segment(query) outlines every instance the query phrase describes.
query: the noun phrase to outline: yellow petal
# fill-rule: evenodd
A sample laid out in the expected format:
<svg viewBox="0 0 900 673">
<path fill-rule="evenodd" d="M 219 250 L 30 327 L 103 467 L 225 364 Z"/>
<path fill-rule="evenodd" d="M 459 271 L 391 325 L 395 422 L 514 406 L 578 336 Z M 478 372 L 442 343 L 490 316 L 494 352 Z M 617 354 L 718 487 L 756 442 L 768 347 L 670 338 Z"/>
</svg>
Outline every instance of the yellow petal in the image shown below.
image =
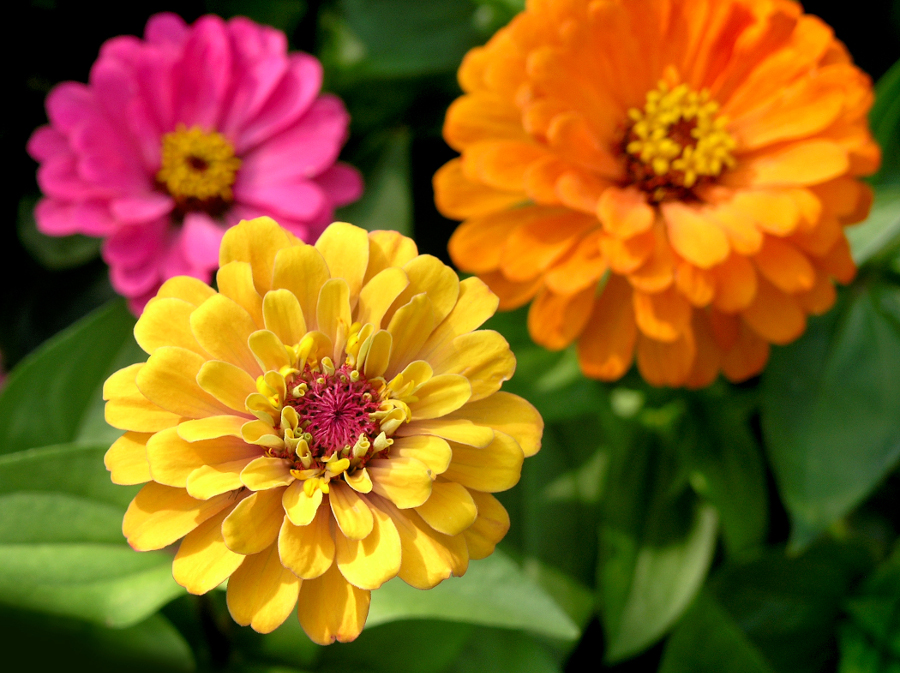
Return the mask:
<svg viewBox="0 0 900 673">
<path fill-rule="evenodd" d="M 368 233 L 369 245 L 369 262 L 366 270 L 365 283 L 370 280 L 384 269 L 390 267 L 402 267 L 418 255 L 418 251 L 415 242 L 395 231 L 378 230 Z"/>
<path fill-rule="evenodd" d="M 544 422 L 538 411 L 528 402 L 519 396 L 503 391 L 499 391 L 486 398 L 468 403 L 460 409 L 447 416 L 444 420 L 457 419 L 468 419 L 476 423 L 504 432 L 516 440 L 526 457 L 536 454 L 540 448 Z"/>
<path fill-rule="evenodd" d="M 386 370 L 390 359 L 392 347 L 392 338 L 390 333 L 385 330 L 379 330 L 372 335 L 370 345 L 365 358 L 363 370 L 366 377 L 370 379 L 383 376 Z"/>
<path fill-rule="evenodd" d="M 188 302 L 195 306 L 199 306 L 210 297 L 217 293 L 209 285 L 198 279 L 187 276 L 176 276 L 165 281 L 157 292 L 157 298 L 177 298 Z"/>
<path fill-rule="evenodd" d="M 355 640 L 363 628 L 368 614 L 370 599 L 370 591 L 359 589 L 346 581 L 336 566 L 332 565 L 322 576 L 314 580 L 306 580 L 301 584 L 298 602 L 298 615 L 301 626 L 312 641 L 321 645 L 328 645 L 335 641 L 348 642 Z"/>
<path fill-rule="evenodd" d="M 411 435 L 434 435 L 452 441 L 480 448 L 484 448 L 493 441 L 494 434 L 492 429 L 483 425 L 476 425 L 467 419 L 449 419 L 443 417 L 438 419 L 423 421 L 415 421 L 401 427 L 396 434 L 404 436 Z"/>
<path fill-rule="evenodd" d="M 146 447 L 146 454 L 153 480 L 174 487 L 185 487 L 189 476 L 195 470 L 205 465 L 217 465 L 240 460 L 251 460 L 261 452 L 258 447 L 248 445 L 239 438 L 233 437 L 226 437 L 190 442 L 180 436 L 177 428 L 170 428 L 153 435 L 148 441 Z"/>
<path fill-rule="evenodd" d="M 151 355 L 157 348 L 164 346 L 179 346 L 195 352 L 204 357 L 209 356 L 197 342 L 190 328 L 190 316 L 196 307 L 187 301 L 175 298 L 153 298 L 146 306 L 134 328 L 135 340 L 144 351 Z"/>
<path fill-rule="evenodd" d="M 336 521 L 345 537 L 354 540 L 360 540 L 368 536 L 373 531 L 373 515 L 365 499 L 361 497 L 350 487 L 332 482 L 329 498 L 330 505 Z"/>
<path fill-rule="evenodd" d="M 186 487 L 190 496 L 201 500 L 206 500 L 212 497 L 244 487 L 239 477 L 241 472 L 251 459 L 247 458 L 239 460 L 215 465 L 204 465 L 193 471 L 188 477 Z"/>
<path fill-rule="evenodd" d="M 432 486 L 432 475 L 426 465 L 415 458 L 399 457 L 392 457 L 385 459 L 376 459 L 369 462 L 367 468 L 372 480 L 374 492 L 391 501 L 399 508 L 404 509 L 418 506 L 425 502 L 430 495 Z"/>
<path fill-rule="evenodd" d="M 238 504 L 224 520 L 222 524 L 222 533 L 226 544 L 232 551 L 245 555 L 260 553 L 274 543 L 277 538 L 285 516 L 281 500 L 282 496 L 282 489 L 274 488 L 269 490 L 253 493 Z"/>
<path fill-rule="evenodd" d="M 228 362 L 244 370 L 254 377 L 263 374 L 248 344 L 249 336 L 259 328 L 249 314 L 239 305 L 224 295 L 215 295 L 191 314 L 191 328 L 200 345 L 216 359 Z"/>
<path fill-rule="evenodd" d="M 226 508 L 201 524 L 194 530 L 185 536 L 174 559 L 172 569 L 174 579 L 192 594 L 203 594 L 215 588 L 231 575 L 242 564 L 243 556 L 232 551 L 226 547 L 222 534 L 222 522 L 230 508 Z"/>
<path fill-rule="evenodd" d="M 227 604 L 232 618 L 238 623 L 244 626 L 250 626 L 259 633 L 270 633 L 285 621 L 297 603 L 301 580 L 281 564 L 276 547 L 273 545 L 266 550 L 245 558 L 241 566 L 234 572 L 229 580 L 227 594 Z"/>
<path fill-rule="evenodd" d="M 203 364 L 197 375 L 197 382 L 200 387 L 224 405 L 238 412 L 246 412 L 246 398 L 257 391 L 255 381 L 245 370 L 230 363 L 217 360 L 213 360 Z"/>
<path fill-rule="evenodd" d="M 276 334 L 283 344 L 294 345 L 299 343 L 307 331 L 306 323 L 302 309 L 296 296 L 288 290 L 279 289 L 268 292 L 263 300 L 263 312 L 266 329 Z"/>
<path fill-rule="evenodd" d="M 492 444 L 483 449 L 476 449 L 459 444 L 451 444 L 453 455 L 449 468 L 443 475 L 446 479 L 457 482 L 471 489 L 492 493 L 509 489 L 517 483 L 520 477 L 524 456 L 521 449 L 512 437 L 498 431 Z"/>
<path fill-rule="evenodd" d="M 455 338 L 449 348 L 443 349 L 429 359 L 436 373 L 447 374 L 460 374 L 468 379 L 472 388 L 471 400 L 481 399 L 499 390 L 503 382 L 510 379 L 515 370 L 515 359 L 504 337 L 493 330 L 482 330 L 461 335 Z"/>
<path fill-rule="evenodd" d="M 335 562 L 341 573 L 350 583 L 362 589 L 377 589 L 386 581 L 396 576 L 401 564 L 401 546 L 398 533 L 390 517 L 379 509 L 370 510 L 373 516 L 373 527 L 371 533 L 363 539 L 359 540 L 349 538 L 339 531 L 335 531 Z"/>
<path fill-rule="evenodd" d="M 392 336 L 392 349 L 389 364 L 385 373 L 388 378 L 392 377 L 410 362 L 421 349 L 434 327 L 434 313 L 431 300 L 424 294 L 419 294 L 412 298 L 409 303 L 398 309 L 391 319 L 387 329 Z"/>
<path fill-rule="evenodd" d="M 499 299 L 489 288 L 485 283 L 476 277 L 471 277 L 462 281 L 459 285 L 459 296 L 457 302 L 449 314 L 433 331 L 417 356 L 421 358 L 425 358 L 458 336 L 476 329 L 495 313 L 499 304 Z"/>
<path fill-rule="evenodd" d="M 106 422 L 116 428 L 141 432 L 156 432 L 176 425 L 181 417 L 154 404 L 143 395 L 136 385 L 136 377 L 146 363 L 137 363 L 113 373 L 105 382 L 103 388 L 103 399 L 107 401 L 104 414 Z"/>
<path fill-rule="evenodd" d="M 241 435 L 244 441 L 248 443 L 275 449 L 281 449 L 285 447 L 280 431 L 276 431 L 271 423 L 268 423 L 261 420 L 256 420 L 245 423 L 241 429 Z"/>
<path fill-rule="evenodd" d="M 403 268 L 409 279 L 409 285 L 397 298 L 393 304 L 393 310 L 388 311 L 386 319 L 390 320 L 394 311 L 405 305 L 415 296 L 422 293 L 426 294 L 431 302 L 433 310 L 434 325 L 439 324 L 450 312 L 457 301 L 459 294 L 459 280 L 456 272 L 438 259 L 430 255 L 420 255 L 409 261 Z"/>
<path fill-rule="evenodd" d="M 410 404 L 413 420 L 423 420 L 441 417 L 459 408 L 469 400 L 472 390 L 468 378 L 457 374 L 444 374 L 433 377 L 416 390 L 417 401 Z"/>
<path fill-rule="evenodd" d="M 391 267 L 383 270 L 366 283 L 360 292 L 357 319 L 361 324 L 372 324 L 377 328 L 382 326 L 382 320 L 394 301 L 409 284 L 409 280 L 405 272 L 401 268 Z"/>
<path fill-rule="evenodd" d="M 396 437 L 390 451 L 392 456 L 411 458 L 417 459 L 426 465 L 434 475 L 442 474 L 448 468 L 452 455 L 450 445 L 443 439 L 437 436 L 418 436 Z"/>
<path fill-rule="evenodd" d="M 196 528 L 200 524 L 234 502 L 230 494 L 226 494 L 204 501 L 195 500 L 188 495 L 185 489 L 168 487 L 151 481 L 141 489 L 128 507 L 123 520 L 123 532 L 131 546 L 138 551 L 144 551 L 160 549 L 174 542 Z"/>
<path fill-rule="evenodd" d="M 432 485 L 432 494 L 426 502 L 415 509 L 425 522 L 440 533 L 451 536 L 458 535 L 472 525 L 476 518 L 478 511 L 475 503 L 468 490 L 459 484 L 447 481 L 439 480 Z"/>
<path fill-rule="evenodd" d="M 280 371 L 282 367 L 288 367 L 291 363 L 283 343 L 276 334 L 269 330 L 261 330 L 251 334 L 248 340 L 248 344 L 256 359 L 263 371 Z"/>
<path fill-rule="evenodd" d="M 111 479 L 113 483 L 124 485 L 131 485 L 151 481 L 151 476 L 146 451 L 146 443 L 152 435 L 148 433 L 127 432 L 115 441 L 105 455 L 104 462 L 106 467 L 111 473 Z"/>
<path fill-rule="evenodd" d="M 297 297 L 309 331 L 317 329 L 316 318 L 316 309 L 321 286 L 331 277 L 326 262 L 318 250 L 312 246 L 302 245 L 282 250 L 275 259 L 275 268 L 273 280 L 273 289 L 287 289 Z"/>
<path fill-rule="evenodd" d="M 243 221 L 226 231 L 220 247 L 220 268 L 233 261 L 247 262 L 251 266 L 255 288 L 262 297 L 271 288 L 275 256 L 280 250 L 297 244 L 298 240 L 269 217 L 260 217 L 247 221 Z"/>
<path fill-rule="evenodd" d="M 493 553 L 497 543 L 505 536 L 509 529 L 510 523 L 509 515 L 501 503 L 492 495 L 477 491 L 471 491 L 470 493 L 478 509 L 478 516 L 473 524 L 463 533 L 471 559 L 482 559 Z"/>
<path fill-rule="evenodd" d="M 263 327 L 262 302 L 262 297 L 256 289 L 253 282 L 252 269 L 249 263 L 234 261 L 224 266 L 219 269 L 216 276 L 217 286 L 220 293 L 231 299 L 240 306 L 250 315 L 257 327 Z"/>
<path fill-rule="evenodd" d="M 353 473 L 347 472 L 344 473 L 344 478 L 347 484 L 355 491 L 362 494 L 366 494 L 372 492 L 372 482 L 370 477 L 366 468 L 356 469 Z"/>
<path fill-rule="evenodd" d="M 402 563 L 398 576 L 405 582 L 418 589 L 431 589 L 445 579 L 452 576 L 462 576 L 467 570 L 469 557 L 464 538 L 460 536 L 451 537 L 439 533 L 425 523 L 414 510 L 399 510 L 389 502 L 379 499 L 376 504 L 392 518 L 400 538 Z"/>
<path fill-rule="evenodd" d="M 368 263 L 369 247 L 368 235 L 365 230 L 347 223 L 335 222 L 324 231 L 316 242 L 315 246 L 325 259 L 332 278 L 342 278 L 346 281 L 349 288 L 351 297 L 356 298 L 360 292 Z"/>
<path fill-rule="evenodd" d="M 244 485 L 255 491 L 261 491 L 282 486 L 287 486 L 294 482 L 294 478 L 290 472 L 291 466 L 290 462 L 284 459 L 265 456 L 261 456 L 248 464 L 241 473 L 241 479 Z"/>
<path fill-rule="evenodd" d="M 320 576 L 332 565 L 335 549 L 331 531 L 331 515 L 328 508 L 320 507 L 312 523 L 305 526 L 296 526 L 285 517 L 278 539 L 278 548 L 282 563 L 300 578 L 313 579 Z"/>
<path fill-rule="evenodd" d="M 350 300 L 352 296 L 347 282 L 341 278 L 332 278 L 323 285 L 320 294 L 316 312 L 318 329 L 330 339 L 333 345 L 333 351 L 332 356 L 336 363 L 341 363 L 343 350 L 352 321 Z"/>
<path fill-rule="evenodd" d="M 283 497 L 283 504 L 285 511 L 293 524 L 299 526 L 306 526 L 313 520 L 324 496 L 320 489 L 314 490 L 313 495 L 308 497 L 303 487 L 303 482 L 295 480 L 285 491 Z"/>
<path fill-rule="evenodd" d="M 182 422 L 177 427 L 178 436 L 186 441 L 191 442 L 228 437 L 241 438 L 241 428 L 247 421 L 246 417 L 231 415 L 220 415 Z"/>
<path fill-rule="evenodd" d="M 189 418 L 198 418 L 226 414 L 230 414 L 232 410 L 201 389 L 196 380 L 198 372 L 206 360 L 192 351 L 175 347 L 163 347 L 156 350 L 144 367 L 137 372 L 135 383 L 142 394 L 156 405 L 176 414 Z"/>
</svg>

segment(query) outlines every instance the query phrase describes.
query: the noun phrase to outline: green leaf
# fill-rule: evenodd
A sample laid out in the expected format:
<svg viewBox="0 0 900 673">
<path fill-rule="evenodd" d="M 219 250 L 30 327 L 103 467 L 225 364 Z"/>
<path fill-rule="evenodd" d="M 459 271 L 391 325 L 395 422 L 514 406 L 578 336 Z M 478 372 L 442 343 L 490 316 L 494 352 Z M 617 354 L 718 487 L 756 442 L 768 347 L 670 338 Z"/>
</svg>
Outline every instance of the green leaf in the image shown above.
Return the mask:
<svg viewBox="0 0 900 673">
<path fill-rule="evenodd" d="M 474 6 L 470 0 L 434 0 L 427 2 L 416 0 L 339 0 L 335 13 L 321 20 L 325 38 L 321 54 L 327 69 L 351 72 L 357 77 L 384 77 L 399 78 L 454 72 L 466 51 L 477 43 L 480 37 L 473 24 Z"/>
<path fill-rule="evenodd" d="M 557 657 L 543 644 L 526 634 L 518 632 L 495 629 L 479 629 L 466 645 L 465 652 L 445 673 L 482 673 L 486 671 L 496 671 L 522 673 L 561 673 L 562 669 Z"/>
<path fill-rule="evenodd" d="M 895 251 L 900 241 L 900 185 L 890 184 L 876 188 L 874 202 L 868 218 L 864 222 L 845 229 L 851 248 L 854 261 L 860 266 L 872 259 L 884 254 L 888 255 Z"/>
<path fill-rule="evenodd" d="M 891 653 L 885 651 L 867 635 L 864 630 L 852 623 L 846 623 L 841 626 L 839 639 L 840 659 L 838 673 L 900 673 L 900 659 Z"/>
<path fill-rule="evenodd" d="M 89 662 L 91 673 L 120 673 L 125 670 L 136 673 L 188 673 L 196 669 L 190 648 L 175 628 L 161 615 L 153 615 L 140 623 L 126 628 L 112 629 L 88 622 L 67 618 L 50 616 L 0 607 L 0 630 L 3 634 L 3 661 L 8 670 L 40 672 L 47 671 L 80 670 Z"/>
<path fill-rule="evenodd" d="M 391 580 L 373 594 L 368 621 L 370 625 L 411 618 L 437 619 L 523 630 L 533 633 L 562 640 L 574 640 L 580 635 L 579 629 L 561 608 L 509 558 L 498 551 L 486 559 L 471 562 L 464 577 L 448 579 L 433 589 L 426 591 L 417 590 L 397 579 Z"/>
<path fill-rule="evenodd" d="M 285 32 L 290 36 L 297 27 L 307 10 L 307 3 L 303 0 L 205 0 L 206 11 L 228 18 L 235 16 L 245 16 L 257 22 L 275 27 Z"/>
<path fill-rule="evenodd" d="M 836 657 L 835 631 L 841 612 L 841 606 L 852 586 L 870 568 L 871 558 L 860 546 L 832 544 L 815 546 L 799 557 L 789 558 L 779 551 L 771 551 L 752 561 L 728 564 L 713 576 L 708 586 L 719 603 L 778 673 L 817 673 Z"/>
<path fill-rule="evenodd" d="M 703 590 L 689 610 L 680 621 L 667 642 L 658 673 L 774 673 L 773 669 L 753 643 L 712 596 Z"/>
<path fill-rule="evenodd" d="M 876 86 L 876 95 L 875 102 L 870 112 L 869 117 L 872 132 L 882 148 L 882 164 L 881 169 L 874 179 L 878 181 L 886 181 L 897 179 L 900 168 L 900 60 L 879 80 Z"/>
<path fill-rule="evenodd" d="M 607 638 L 606 660 L 618 661 L 640 652 L 661 637 L 675 622 L 691 602 L 706 576 L 714 549 L 717 529 L 717 517 L 713 507 L 701 503 L 678 477 L 678 466 L 670 453 L 644 443 L 616 453 L 604 496 L 605 508 L 600 530 L 600 561 L 598 569 L 598 583 L 601 593 L 601 611 Z"/>
<path fill-rule="evenodd" d="M 109 626 L 125 627 L 140 622 L 183 591 L 171 577 L 171 556 L 163 552 L 137 553 L 126 544 L 121 532 L 121 523 L 127 501 L 137 488 L 116 486 L 110 483 L 102 461 L 106 446 L 70 445 L 37 448 L 0 457 L 0 604 L 90 620 Z"/>
<path fill-rule="evenodd" d="M 735 390 L 713 388 L 699 395 L 686 415 L 687 425 L 678 444 L 690 471 L 690 482 L 696 492 L 711 502 L 717 508 L 721 521 L 724 540 L 729 553 L 735 555 L 748 551 L 762 544 L 766 535 L 768 520 L 768 498 L 765 468 L 762 454 L 749 425 L 749 414 L 753 410 L 735 402 Z"/>
<path fill-rule="evenodd" d="M 336 215 L 337 219 L 351 223 L 369 230 L 395 230 L 407 236 L 412 236 L 412 203 L 410 165 L 410 132 L 402 127 L 386 135 L 377 160 L 370 170 L 366 170 L 367 181 L 365 192 L 360 200 L 339 210 Z M 357 163 L 361 168 L 365 168 L 364 164 Z"/>
<path fill-rule="evenodd" d="M 17 226 L 19 238 L 26 250 L 45 268 L 53 270 L 63 270 L 83 265 L 99 256 L 102 239 L 85 236 L 78 234 L 60 237 L 49 236 L 38 231 L 34 216 L 34 208 L 38 199 L 27 197 L 19 201 Z"/>
<path fill-rule="evenodd" d="M 65 443 L 80 439 L 84 441 L 113 439 L 122 432 L 112 430 L 97 418 L 102 412 L 101 385 L 115 370 L 141 359 L 132 336 L 135 321 L 122 301 L 115 301 L 89 315 L 51 339 L 29 356 L 12 371 L 0 398 L 0 454 L 16 452 L 34 447 Z"/>
<path fill-rule="evenodd" d="M 897 628 L 900 623 L 900 548 L 897 548 L 888 560 L 882 563 L 846 603 L 845 608 L 852 622 L 842 634 L 841 642 L 842 658 L 842 670 L 876 671 L 891 670 L 889 664 L 900 671 L 900 633 Z M 880 660 L 884 663 L 883 667 L 875 665 Z"/>
<path fill-rule="evenodd" d="M 781 496 L 792 520 L 791 544 L 796 550 L 804 547 L 829 525 L 846 514 L 867 496 L 900 457 L 900 388 L 896 384 L 900 377 L 900 288 L 874 285 L 846 293 L 838 308 L 825 317 L 811 320 L 805 335 L 791 345 L 774 351 L 762 380 L 762 423 L 769 455 Z"/>
</svg>

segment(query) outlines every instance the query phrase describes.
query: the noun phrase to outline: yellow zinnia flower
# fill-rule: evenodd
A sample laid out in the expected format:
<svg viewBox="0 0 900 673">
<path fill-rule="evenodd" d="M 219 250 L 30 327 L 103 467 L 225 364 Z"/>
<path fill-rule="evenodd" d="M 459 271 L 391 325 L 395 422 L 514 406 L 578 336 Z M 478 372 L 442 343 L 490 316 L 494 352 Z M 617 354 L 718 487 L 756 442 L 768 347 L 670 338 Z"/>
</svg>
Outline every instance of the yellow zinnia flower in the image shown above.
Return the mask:
<svg viewBox="0 0 900 673">
<path fill-rule="evenodd" d="M 159 549 L 183 538 L 173 564 L 174 578 L 191 593 L 205 593 L 229 578 L 226 602 L 235 621 L 266 633 L 280 626 L 297 603 L 300 623 L 315 643 L 352 640 L 361 632 L 368 613 L 370 592 L 395 576 L 423 590 L 466 571 L 469 560 L 487 557 L 509 528 L 508 514 L 491 493 L 508 489 L 518 481 L 523 459 L 539 450 L 543 421 L 529 402 L 499 390 L 516 365 L 505 339 L 493 330 L 474 331 L 495 312 L 499 300 L 478 278 L 460 282 L 452 270 L 432 256 L 418 254 L 414 242 L 395 232 L 368 232 L 343 222 L 331 225 L 314 246 L 307 245 L 266 217 L 229 229 L 222 242 L 216 292 L 194 278 L 180 277 L 167 281 L 136 323 L 135 337 L 150 359 L 113 373 L 104 386 L 107 422 L 127 432 L 109 449 L 105 462 L 117 484 L 147 483 L 131 503 L 124 518 L 123 531 L 135 550 Z"/>
<path fill-rule="evenodd" d="M 827 25 L 789 0 L 528 0 L 527 9 L 483 46 L 468 52 L 458 74 L 464 94 L 449 109 L 443 131 L 448 144 L 462 154 L 435 174 L 436 201 L 443 215 L 464 221 L 450 241 L 450 254 L 459 268 L 479 275 L 501 297 L 501 308 L 514 308 L 533 299 L 527 324 L 534 341 L 550 349 L 562 349 L 577 340 L 579 361 L 586 376 L 609 380 L 620 378 L 635 360 L 642 375 L 650 384 L 699 387 L 709 384 L 720 372 L 735 382 L 760 373 L 768 358 L 770 344 L 787 344 L 805 331 L 807 315 L 825 312 L 835 301 L 834 281 L 849 282 L 855 272 L 843 226 L 866 218 L 872 191 L 856 178 L 875 172 L 880 156 L 865 119 L 873 99 L 870 79 L 852 64 L 849 54 Z"/>
</svg>

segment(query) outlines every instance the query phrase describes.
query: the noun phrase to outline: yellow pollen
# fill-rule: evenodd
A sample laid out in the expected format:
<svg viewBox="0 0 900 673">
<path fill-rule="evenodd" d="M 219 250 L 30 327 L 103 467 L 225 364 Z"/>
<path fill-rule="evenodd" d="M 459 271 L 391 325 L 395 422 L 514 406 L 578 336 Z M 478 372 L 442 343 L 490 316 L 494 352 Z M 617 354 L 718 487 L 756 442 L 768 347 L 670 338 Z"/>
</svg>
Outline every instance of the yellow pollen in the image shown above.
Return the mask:
<svg viewBox="0 0 900 673">
<path fill-rule="evenodd" d="M 640 176 L 643 183 L 656 183 L 660 177 L 671 187 L 691 189 L 701 177 L 716 177 L 726 168 L 734 167 L 735 161 L 732 152 L 737 143 L 725 127 L 728 120 L 718 114 L 719 104 L 709 99 L 708 90 L 693 91 L 684 83 L 672 89 L 664 82 L 660 82 L 658 89 L 648 92 L 644 109 L 631 108 L 628 112 L 630 127 L 626 138 L 625 151 L 645 167 Z M 658 188 L 659 184 L 647 184 L 652 188 Z"/>
<path fill-rule="evenodd" d="M 198 126 L 187 129 L 184 124 L 179 124 L 175 131 L 165 134 L 162 139 L 162 166 L 156 178 L 177 201 L 186 201 L 192 199 L 202 202 L 220 199 L 229 203 L 233 197 L 232 189 L 241 160 L 235 156 L 233 147 L 223 135 L 215 131 L 205 132 Z"/>
</svg>

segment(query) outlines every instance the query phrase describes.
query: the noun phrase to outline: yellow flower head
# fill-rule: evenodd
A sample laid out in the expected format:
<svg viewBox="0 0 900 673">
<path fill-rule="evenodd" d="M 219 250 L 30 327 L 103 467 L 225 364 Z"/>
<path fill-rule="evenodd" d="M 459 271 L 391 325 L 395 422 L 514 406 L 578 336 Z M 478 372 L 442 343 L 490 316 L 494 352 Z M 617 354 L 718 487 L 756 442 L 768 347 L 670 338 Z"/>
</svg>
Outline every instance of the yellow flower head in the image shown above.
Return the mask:
<svg viewBox="0 0 900 673">
<path fill-rule="evenodd" d="M 857 178 L 875 172 L 880 155 L 865 121 L 873 99 L 870 79 L 853 65 L 845 48 L 819 18 L 804 14 L 799 3 L 786 0 L 528 0 L 526 9 L 487 43 L 468 52 L 458 73 L 464 95 L 450 106 L 443 131 L 448 144 L 462 154 L 439 170 L 434 180 L 437 205 L 445 216 L 464 221 L 450 240 L 450 254 L 459 268 L 479 275 L 500 297 L 502 309 L 532 302 L 528 325 L 535 342 L 559 350 L 576 341 L 582 372 L 597 379 L 617 380 L 636 362 L 641 375 L 653 385 L 702 387 L 722 373 L 735 382 L 758 374 L 767 362 L 770 344 L 786 344 L 803 333 L 808 315 L 824 313 L 835 301 L 834 281 L 850 282 L 855 272 L 843 226 L 866 218 L 872 191 Z"/>
<path fill-rule="evenodd" d="M 416 588 L 431 588 L 450 576 L 465 574 L 469 560 L 487 557 L 509 528 L 507 512 L 492 495 L 517 483 L 524 458 L 539 450 L 543 423 L 537 411 L 523 399 L 499 390 L 516 365 L 506 341 L 494 331 L 474 331 L 497 309 L 498 299 L 478 278 L 460 282 L 453 271 L 434 257 L 418 254 L 414 242 L 395 232 L 368 232 L 343 222 L 329 226 L 314 247 L 303 243 L 266 217 L 241 223 L 224 235 L 216 291 L 190 277 L 167 280 L 136 324 L 134 337 L 150 358 L 112 374 L 104 386 L 107 422 L 127 432 L 107 452 L 106 464 L 117 484 L 147 483 L 131 503 L 122 526 L 130 544 L 139 551 L 163 548 L 182 538 L 173 566 L 174 578 L 192 593 L 206 593 L 228 578 L 227 603 L 236 622 L 267 633 L 281 624 L 297 604 L 300 623 L 313 641 L 324 644 L 355 639 L 365 624 L 371 592 L 396 575 Z"/>
</svg>

